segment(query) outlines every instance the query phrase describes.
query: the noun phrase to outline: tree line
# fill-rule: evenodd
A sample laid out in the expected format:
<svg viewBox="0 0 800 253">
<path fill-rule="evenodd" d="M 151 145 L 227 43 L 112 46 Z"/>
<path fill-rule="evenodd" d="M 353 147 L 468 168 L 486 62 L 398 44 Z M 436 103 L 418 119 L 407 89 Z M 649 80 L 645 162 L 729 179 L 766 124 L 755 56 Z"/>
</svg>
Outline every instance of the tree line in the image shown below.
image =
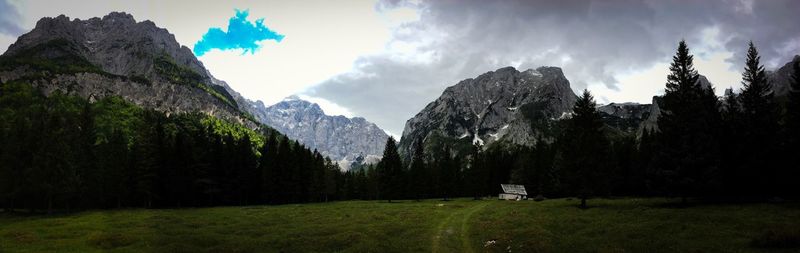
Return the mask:
<svg viewBox="0 0 800 253">
<path fill-rule="evenodd" d="M 85 99 L 56 92 L 45 97 L 36 89 L 25 83 L 10 82 L 3 84 L 0 92 L 0 207 L 10 210 L 57 211 L 93 208 L 142 207 L 148 208 L 291 203 L 336 200 L 337 183 L 343 180 L 343 175 L 332 161 L 275 131 L 270 129 L 256 131 L 200 113 L 181 113 L 169 115 L 162 112 L 141 109 L 117 97 L 104 98 L 93 103 Z"/>
</svg>

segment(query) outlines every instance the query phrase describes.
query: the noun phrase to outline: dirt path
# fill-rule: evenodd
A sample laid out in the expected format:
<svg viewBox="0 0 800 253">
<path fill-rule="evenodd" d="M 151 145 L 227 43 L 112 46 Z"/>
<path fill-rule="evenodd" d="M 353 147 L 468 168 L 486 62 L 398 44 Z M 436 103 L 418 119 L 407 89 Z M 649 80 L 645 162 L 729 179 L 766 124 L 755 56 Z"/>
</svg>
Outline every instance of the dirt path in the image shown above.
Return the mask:
<svg viewBox="0 0 800 253">
<path fill-rule="evenodd" d="M 473 206 L 454 212 L 439 224 L 437 231 L 434 235 L 432 246 L 432 252 L 436 253 L 441 252 L 460 252 L 469 253 L 474 252 L 471 242 L 469 240 L 469 221 L 473 215 L 488 206 L 491 202 L 487 201 L 482 201 Z"/>
</svg>

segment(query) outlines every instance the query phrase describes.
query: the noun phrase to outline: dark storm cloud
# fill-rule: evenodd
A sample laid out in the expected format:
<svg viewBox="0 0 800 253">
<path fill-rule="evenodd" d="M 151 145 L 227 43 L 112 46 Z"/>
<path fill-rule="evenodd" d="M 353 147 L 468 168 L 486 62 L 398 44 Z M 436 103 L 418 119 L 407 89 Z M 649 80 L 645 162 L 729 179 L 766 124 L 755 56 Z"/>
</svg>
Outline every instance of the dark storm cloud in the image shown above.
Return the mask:
<svg viewBox="0 0 800 253">
<path fill-rule="evenodd" d="M 419 50 L 432 56 L 427 60 L 410 60 L 389 55 L 365 57 L 359 60 L 355 73 L 345 74 L 324 82 L 309 93 L 335 102 L 395 133 L 400 134 L 405 121 L 438 96 L 444 88 L 466 78 L 516 63 L 523 69 L 547 65 L 562 67 L 574 90 L 584 89 L 590 82 L 600 82 L 612 89 L 617 89 L 616 76 L 631 71 L 647 69 L 655 63 L 668 61 L 678 41 L 683 38 L 695 49 L 711 47 L 715 44 L 706 38 L 710 31 L 717 31 L 722 49 L 735 53 L 731 61 L 739 67 L 747 41 L 752 39 L 761 50 L 762 58 L 775 64 L 787 61 L 800 50 L 800 19 L 796 13 L 800 8 L 800 1 L 742 1 L 738 0 L 696 1 L 577 1 L 564 0 L 560 1 L 431 1 L 422 3 L 420 21 L 400 27 L 395 37 L 396 42 L 423 43 Z M 376 9 L 383 9 L 412 4 L 399 1 L 381 2 Z"/>
<path fill-rule="evenodd" d="M 17 36 L 24 32 L 24 29 L 20 26 L 21 16 L 15 6 L 11 4 L 6 0 L 0 0 L 0 33 L 12 36 Z"/>
</svg>

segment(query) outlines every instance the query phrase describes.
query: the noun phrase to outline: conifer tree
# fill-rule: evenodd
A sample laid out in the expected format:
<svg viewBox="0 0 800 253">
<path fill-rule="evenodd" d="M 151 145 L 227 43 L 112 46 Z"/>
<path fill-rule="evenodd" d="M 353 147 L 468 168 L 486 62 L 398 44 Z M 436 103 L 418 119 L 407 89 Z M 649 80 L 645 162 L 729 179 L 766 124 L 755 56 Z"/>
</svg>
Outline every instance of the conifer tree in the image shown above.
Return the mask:
<svg viewBox="0 0 800 253">
<path fill-rule="evenodd" d="M 602 181 L 608 177 L 607 171 L 608 169 L 606 160 L 609 143 L 602 131 L 603 124 L 599 114 L 596 109 L 596 104 L 593 97 L 587 89 L 577 100 L 573 108 L 573 114 L 561 139 L 561 167 L 565 173 L 567 182 L 573 191 L 581 200 L 581 208 L 586 208 L 586 200 L 603 190 L 605 185 Z"/>
<path fill-rule="evenodd" d="M 389 137 L 387 140 L 382 158 L 377 167 L 379 190 L 380 197 L 387 200 L 390 202 L 394 199 L 399 199 L 404 183 L 403 176 L 404 176 L 401 159 L 397 151 L 396 143 L 393 137 Z"/>
<path fill-rule="evenodd" d="M 661 113 L 658 119 L 658 127 L 657 138 L 660 148 L 654 158 L 653 164 L 656 178 L 664 179 L 664 189 L 666 194 L 681 196 L 682 203 L 686 203 L 688 197 L 697 195 L 713 193 L 718 183 L 714 181 L 719 166 L 720 154 L 718 143 L 718 130 L 720 123 L 719 102 L 713 92 L 713 87 L 702 87 L 698 81 L 699 75 L 693 65 L 693 58 L 685 41 L 681 41 L 671 64 L 664 96 L 660 105 Z"/>
<path fill-rule="evenodd" d="M 748 178 L 755 181 L 745 185 L 739 185 L 739 187 L 754 186 L 753 193 L 768 194 L 776 178 L 774 161 L 776 157 L 771 156 L 776 150 L 778 126 L 777 107 L 774 101 L 771 86 L 766 76 L 764 68 L 760 63 L 760 57 L 757 50 L 752 42 L 750 42 L 743 77 L 743 87 L 740 98 L 741 102 L 741 148 L 743 161 L 742 165 L 747 171 L 740 176 Z M 739 181 L 744 183 L 744 179 Z"/>
<path fill-rule="evenodd" d="M 407 192 L 411 195 L 411 197 L 419 201 L 422 197 L 427 183 L 426 173 L 428 169 L 425 162 L 424 145 L 422 139 L 415 142 L 409 172 L 409 181 L 408 188 Z"/>
</svg>

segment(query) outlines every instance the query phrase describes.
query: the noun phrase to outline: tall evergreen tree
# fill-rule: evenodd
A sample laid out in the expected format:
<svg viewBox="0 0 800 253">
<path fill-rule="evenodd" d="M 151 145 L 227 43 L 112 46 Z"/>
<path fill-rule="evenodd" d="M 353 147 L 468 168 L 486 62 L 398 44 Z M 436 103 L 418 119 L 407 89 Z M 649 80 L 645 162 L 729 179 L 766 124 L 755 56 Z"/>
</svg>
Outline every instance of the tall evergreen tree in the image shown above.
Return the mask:
<svg viewBox="0 0 800 253">
<path fill-rule="evenodd" d="M 423 140 L 419 139 L 414 144 L 414 148 L 411 162 L 409 170 L 409 179 L 407 192 L 413 199 L 420 200 L 425 192 L 428 178 L 427 173 L 428 170 L 425 159 L 425 154 Z"/>
<path fill-rule="evenodd" d="M 438 193 L 442 198 L 442 200 L 446 201 L 455 196 L 457 192 L 456 191 L 459 180 L 459 174 L 460 166 L 458 157 L 453 157 L 450 147 L 446 145 L 442 145 L 436 154 L 437 158 L 435 164 L 438 172 L 436 174 Z"/>
<path fill-rule="evenodd" d="M 760 57 L 757 50 L 752 42 L 750 42 L 742 81 L 743 87 L 740 98 L 741 102 L 741 147 L 744 167 L 747 171 L 742 176 L 750 179 L 754 188 L 752 193 L 768 194 L 775 180 L 775 166 L 773 162 L 777 157 L 773 156 L 777 142 L 778 123 L 777 106 L 774 101 L 771 86 L 766 76 L 764 68 L 760 63 Z M 744 184 L 738 187 L 745 187 Z"/>
<path fill-rule="evenodd" d="M 586 199 L 601 192 L 606 184 L 603 180 L 608 178 L 607 152 L 609 148 L 609 144 L 602 130 L 603 124 L 599 114 L 596 109 L 596 104 L 593 97 L 587 89 L 579 98 L 573 108 L 573 114 L 561 139 L 560 166 L 565 174 L 565 178 L 573 192 L 581 199 L 581 208 L 586 208 Z"/>
<path fill-rule="evenodd" d="M 719 184 L 715 180 L 719 165 L 720 154 L 717 130 L 720 124 L 719 102 L 714 93 L 712 87 L 702 87 L 698 81 L 699 75 L 693 66 L 693 58 L 685 41 L 681 41 L 671 64 L 664 96 L 660 106 L 661 112 L 658 119 L 658 128 L 657 139 L 660 149 L 654 158 L 653 164 L 656 176 L 665 179 L 665 189 L 667 194 L 680 196 L 683 203 L 687 202 L 687 197 L 714 193 Z"/>
<path fill-rule="evenodd" d="M 380 189 L 379 190 L 380 197 L 389 201 L 390 203 L 393 199 L 397 199 L 402 195 L 402 191 L 404 184 L 404 173 L 401 159 L 397 151 L 397 147 L 396 142 L 393 137 L 389 137 L 386 143 L 382 159 L 377 165 L 379 185 Z"/>
</svg>

